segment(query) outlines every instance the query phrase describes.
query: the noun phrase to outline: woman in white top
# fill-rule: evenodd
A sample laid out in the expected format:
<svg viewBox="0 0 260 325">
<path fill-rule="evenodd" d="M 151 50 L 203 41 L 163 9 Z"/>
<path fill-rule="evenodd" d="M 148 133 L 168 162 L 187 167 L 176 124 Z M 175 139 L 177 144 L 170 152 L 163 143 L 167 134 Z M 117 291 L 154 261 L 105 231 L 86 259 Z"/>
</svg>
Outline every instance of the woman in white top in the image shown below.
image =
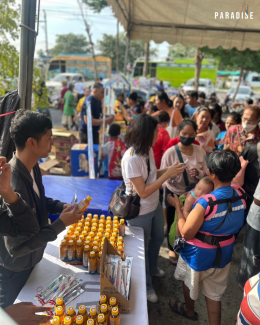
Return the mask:
<svg viewBox="0 0 260 325">
<path fill-rule="evenodd" d="M 140 207 L 139 216 L 127 222 L 131 226 L 143 227 L 144 231 L 146 271 L 147 300 L 151 302 L 157 302 L 158 298 L 153 288 L 152 283 L 151 276 L 164 277 L 164 272 L 157 267 L 157 261 L 160 247 L 164 239 L 164 221 L 161 206 L 159 202 L 159 189 L 167 179 L 177 176 L 184 172 L 183 164 L 176 166 L 171 166 L 162 170 L 157 170 L 155 163 L 152 147 L 156 142 L 158 134 L 158 123 L 156 119 L 146 114 L 141 114 L 133 122 L 127 132 L 125 138 L 126 145 L 129 149 L 125 153 L 121 161 L 123 179 L 126 185 L 126 194 L 131 195 L 136 195 L 136 192 L 140 197 Z M 148 168 L 147 163 L 149 158 L 150 162 L 150 173 L 148 178 Z"/>
<path fill-rule="evenodd" d="M 171 226 L 174 221 L 175 213 L 175 208 L 167 202 L 167 198 L 168 194 L 175 194 L 179 196 L 186 193 L 196 186 L 194 185 L 203 177 L 207 175 L 207 169 L 205 159 L 206 154 L 204 150 L 201 146 L 193 144 L 196 136 L 197 126 L 195 122 L 191 119 L 184 119 L 179 126 L 179 143 L 175 146 L 170 147 L 163 155 L 161 163 L 161 168 L 166 168 L 169 166 L 175 165 L 180 162 L 177 151 L 177 148 L 187 166 L 186 172 L 188 184 L 185 183 L 184 173 L 173 180 L 169 179 L 166 181 L 164 189 L 164 204 L 167 209 L 167 220 L 168 230 L 167 228 L 168 235 L 169 261 L 176 266 L 177 262 L 177 256 L 169 242 L 169 234 Z"/>
</svg>

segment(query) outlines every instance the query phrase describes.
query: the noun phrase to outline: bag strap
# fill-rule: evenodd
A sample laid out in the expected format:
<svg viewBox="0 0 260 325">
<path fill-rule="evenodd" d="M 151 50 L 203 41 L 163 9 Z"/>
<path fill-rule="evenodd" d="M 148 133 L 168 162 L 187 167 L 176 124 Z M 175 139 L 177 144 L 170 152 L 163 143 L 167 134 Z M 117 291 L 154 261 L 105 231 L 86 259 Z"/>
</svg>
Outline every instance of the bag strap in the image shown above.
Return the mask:
<svg viewBox="0 0 260 325">
<path fill-rule="evenodd" d="M 179 159 L 180 163 L 184 163 L 182 155 L 178 145 L 179 144 L 175 145 L 175 149 Z M 183 173 L 184 181 L 187 189 L 188 187 L 189 189 L 190 185 L 188 180 L 188 176 L 186 171 L 185 169 Z"/>
<path fill-rule="evenodd" d="M 257 145 L 257 152 L 259 165 L 260 168 L 260 142 L 258 142 Z"/>
<path fill-rule="evenodd" d="M 150 158 L 148 157 L 146 161 L 147 165 L 148 173 L 147 180 L 146 178 L 145 185 L 147 183 L 150 173 Z"/>
</svg>

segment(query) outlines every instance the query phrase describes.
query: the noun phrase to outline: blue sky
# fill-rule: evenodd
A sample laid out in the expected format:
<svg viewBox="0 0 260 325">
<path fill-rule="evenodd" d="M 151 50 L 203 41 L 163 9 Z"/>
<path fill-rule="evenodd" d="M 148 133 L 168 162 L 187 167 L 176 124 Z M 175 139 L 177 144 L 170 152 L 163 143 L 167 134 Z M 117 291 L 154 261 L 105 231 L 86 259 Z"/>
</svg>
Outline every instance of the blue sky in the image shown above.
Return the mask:
<svg viewBox="0 0 260 325">
<path fill-rule="evenodd" d="M 60 34 L 74 33 L 77 34 L 86 34 L 84 24 L 81 17 L 77 2 L 76 0 L 41 0 L 40 22 L 44 18 L 43 13 L 43 9 L 46 9 L 48 32 L 48 38 L 49 48 L 52 48 L 55 44 L 55 35 Z M 91 10 L 87 9 L 87 15 L 89 23 L 91 26 L 92 37 L 94 42 L 102 38 L 103 33 L 116 35 L 116 25 L 117 21 L 114 17 L 111 8 L 106 8 L 99 14 L 94 14 Z M 37 51 L 42 48 L 45 52 L 45 42 L 44 23 L 40 23 L 39 30 L 39 34 L 37 38 L 35 55 L 37 56 Z M 158 45 L 151 41 L 151 46 L 156 46 L 158 49 L 158 58 L 165 58 L 168 53 L 168 43 L 166 42 Z M 19 41 L 15 41 L 16 48 L 19 48 Z M 122 26 L 120 26 L 120 31 L 124 30 Z"/>
</svg>

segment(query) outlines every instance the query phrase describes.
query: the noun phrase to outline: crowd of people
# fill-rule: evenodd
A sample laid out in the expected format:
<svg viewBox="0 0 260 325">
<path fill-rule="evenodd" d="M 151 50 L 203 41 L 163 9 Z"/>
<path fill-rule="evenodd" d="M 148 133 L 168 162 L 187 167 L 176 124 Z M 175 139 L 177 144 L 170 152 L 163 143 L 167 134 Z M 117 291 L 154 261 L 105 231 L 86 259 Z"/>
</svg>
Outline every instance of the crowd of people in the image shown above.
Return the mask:
<svg viewBox="0 0 260 325">
<path fill-rule="evenodd" d="M 108 140 L 102 148 L 101 161 L 108 157 L 109 179 L 124 179 L 126 195 L 140 195 L 140 210 L 138 216 L 128 221 L 128 225 L 144 228 L 147 301 L 155 304 L 159 299 L 153 287 L 152 277 L 165 277 L 165 272 L 157 266 L 160 248 L 166 235 L 169 252 L 169 261 L 175 268 L 175 278 L 183 283 L 184 303 L 173 299 L 169 300 L 169 310 L 191 320 L 199 320 L 194 304 L 200 290 L 205 295 L 210 325 L 221 325 L 221 299 L 226 289 L 234 245 L 241 229 L 246 224 L 241 261 L 237 276 L 238 285 L 243 289 L 246 281 L 260 273 L 260 195 L 259 170 L 260 148 L 260 106 L 246 103 L 242 113 L 227 113 L 226 120 L 222 121 L 222 110 L 214 94 L 207 100 L 205 94 L 194 91 L 175 95 L 171 100 L 163 89 L 159 89 L 145 104 L 133 91 L 125 101 L 124 94 L 119 94 L 115 103 L 115 115 L 105 117 L 105 123 L 109 125 Z M 10 133 L 17 149 L 9 164 L 4 157 L 0 157 L 0 193 L 1 197 L 0 222 L 1 226 L 0 249 L 0 306 L 17 321 L 17 311 L 34 320 L 30 324 L 39 324 L 48 321 L 48 317 L 34 314 L 41 309 L 30 304 L 12 305 L 34 267 L 42 258 L 47 242 L 54 240 L 61 231 L 81 218 L 69 204 L 46 197 L 38 164 L 39 159 L 47 157 L 52 147 L 52 123 L 49 118 L 37 112 L 19 110 L 11 122 Z M 71 127 L 74 122 L 79 124 L 80 143 L 87 143 L 87 104 L 91 104 L 93 144 L 99 144 L 100 130 L 103 120 L 102 101 L 104 97 L 104 87 L 100 81 L 95 83 L 92 89 L 86 89 L 80 85 L 75 85 L 78 94 L 75 99 L 73 85 L 64 81 L 60 104 L 64 106 L 62 119 L 64 126 Z M 60 217 L 52 224 L 48 225 L 48 213 L 60 213 Z M 248 324 L 242 306 L 238 316 L 238 324 Z M 122 126 L 121 121 L 127 129 L 125 136 L 121 132 Z M 24 323 L 19 320 L 18 324 L 28 324 L 24 315 Z"/>
</svg>

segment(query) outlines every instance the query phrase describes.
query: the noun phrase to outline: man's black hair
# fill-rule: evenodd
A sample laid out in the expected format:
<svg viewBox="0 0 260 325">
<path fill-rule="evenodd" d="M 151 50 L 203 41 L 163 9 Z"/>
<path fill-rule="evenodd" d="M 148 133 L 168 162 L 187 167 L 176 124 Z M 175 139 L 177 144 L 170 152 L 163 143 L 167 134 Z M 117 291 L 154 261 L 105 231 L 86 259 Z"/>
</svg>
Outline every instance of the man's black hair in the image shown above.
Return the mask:
<svg viewBox="0 0 260 325">
<path fill-rule="evenodd" d="M 115 137 L 120 135 L 120 129 L 121 131 L 120 125 L 116 123 L 112 123 L 109 128 L 109 132 L 108 132 L 110 136 L 114 136 Z"/>
<path fill-rule="evenodd" d="M 206 157 L 206 164 L 211 174 L 215 174 L 221 182 L 226 183 L 231 182 L 238 172 L 239 172 L 241 168 L 241 164 L 238 155 L 231 150 L 229 149 L 225 150 L 221 149 L 221 150 L 214 151 L 208 155 Z"/>
<path fill-rule="evenodd" d="M 100 83 L 96 83 L 93 85 L 93 89 L 99 89 L 104 88 L 102 84 Z"/>
<path fill-rule="evenodd" d="M 198 95 L 198 97 L 205 99 L 206 99 L 206 95 L 205 92 L 200 92 Z"/>
<path fill-rule="evenodd" d="M 153 113 L 157 112 L 159 110 L 157 106 L 156 105 L 152 105 L 150 108 L 150 111 Z"/>
<path fill-rule="evenodd" d="M 10 133 L 11 137 L 14 142 L 17 149 L 22 150 L 25 148 L 26 142 L 29 138 L 34 138 L 38 143 L 42 136 L 47 133 L 48 130 L 52 129 L 52 123 L 50 119 L 46 116 L 38 112 L 33 112 L 29 110 L 21 109 L 17 111 L 17 112 L 12 120 L 10 129 Z"/>
<path fill-rule="evenodd" d="M 248 105 L 252 105 L 253 104 L 253 100 L 250 98 L 246 100 L 246 102 Z"/>
<path fill-rule="evenodd" d="M 136 92 L 132 92 L 129 96 L 129 99 L 131 99 L 136 102 L 138 97 L 137 93 Z"/>
<path fill-rule="evenodd" d="M 186 94 L 186 95 L 191 97 L 194 98 L 195 97 L 197 101 L 198 97 L 198 92 L 197 91 L 189 90 L 191 91 L 187 91 Z"/>
<path fill-rule="evenodd" d="M 149 155 L 149 151 L 152 146 L 153 142 L 154 134 L 156 128 L 158 124 L 157 120 L 153 117 L 147 114 L 140 114 L 133 122 L 127 131 L 125 137 L 125 143 L 128 148 L 133 147 L 135 151 L 135 154 L 143 156 L 145 155 Z"/>
</svg>

